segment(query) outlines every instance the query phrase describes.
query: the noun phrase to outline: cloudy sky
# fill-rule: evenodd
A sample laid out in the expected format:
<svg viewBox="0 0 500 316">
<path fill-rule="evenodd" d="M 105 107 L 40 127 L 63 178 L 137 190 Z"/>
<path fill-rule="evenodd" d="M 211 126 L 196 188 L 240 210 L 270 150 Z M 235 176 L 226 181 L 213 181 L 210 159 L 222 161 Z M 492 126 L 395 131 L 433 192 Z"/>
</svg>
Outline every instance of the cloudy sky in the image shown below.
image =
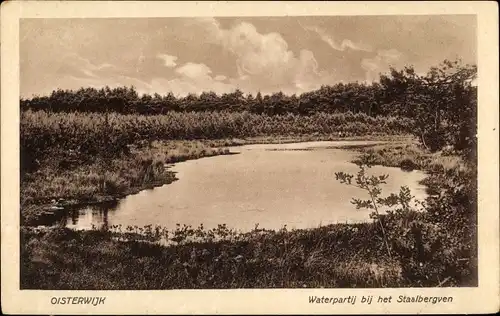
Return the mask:
<svg viewBox="0 0 500 316">
<path fill-rule="evenodd" d="M 476 16 L 458 16 L 370 16 L 243 18 L 140 18 L 104 19 L 23 19 L 20 23 L 20 52 L 21 96 L 44 95 L 55 89 L 77 89 L 81 87 L 124 86 L 135 86 L 140 93 L 153 93 L 183 95 L 210 90 L 220 94 L 233 91 L 238 88 L 247 93 L 283 91 L 288 94 L 300 93 L 338 82 L 378 80 L 378 73 L 387 71 L 390 66 L 399 67 L 412 64 L 418 72 L 424 72 L 445 59 L 461 58 L 465 63 L 476 63 Z"/>
</svg>

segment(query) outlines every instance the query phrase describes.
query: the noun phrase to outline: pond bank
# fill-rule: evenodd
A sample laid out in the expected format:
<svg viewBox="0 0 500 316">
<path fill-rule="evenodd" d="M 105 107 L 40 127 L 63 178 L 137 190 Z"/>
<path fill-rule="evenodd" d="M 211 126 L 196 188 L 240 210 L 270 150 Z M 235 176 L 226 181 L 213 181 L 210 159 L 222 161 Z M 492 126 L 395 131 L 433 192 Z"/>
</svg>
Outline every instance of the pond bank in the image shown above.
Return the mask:
<svg viewBox="0 0 500 316">
<path fill-rule="evenodd" d="M 342 138 L 333 135 L 307 135 L 292 137 L 264 137 L 245 139 L 210 140 L 192 141 L 172 141 L 154 142 L 134 147 L 129 155 L 123 155 L 109 159 L 96 159 L 91 163 L 74 164 L 73 168 L 63 168 L 59 167 L 66 158 L 54 155 L 48 164 L 44 165 L 35 173 L 27 175 L 21 182 L 21 207 L 22 225 L 36 224 L 39 219 L 51 215 L 62 210 L 80 208 L 87 205 L 99 205 L 113 203 L 126 196 L 171 183 L 176 180 L 175 173 L 171 171 L 167 164 L 208 157 L 231 154 L 227 147 L 254 144 L 282 144 L 315 140 L 340 140 L 344 141 L 355 140 L 377 140 L 384 141 L 405 139 L 405 136 L 373 136 Z"/>
<path fill-rule="evenodd" d="M 175 173 L 171 171 L 168 164 L 211 156 L 232 154 L 222 148 L 213 148 L 199 141 L 181 142 L 156 142 L 147 146 L 134 146 L 129 154 L 123 154 L 117 157 L 107 158 L 98 157 L 89 163 L 75 164 L 74 168 L 61 168 L 60 164 L 64 157 L 53 156 L 50 164 L 43 165 L 36 172 L 26 175 L 21 182 L 21 208 L 22 224 L 29 225 L 37 222 L 40 217 L 58 212 L 65 209 L 73 209 L 88 205 L 102 205 L 112 203 L 126 196 L 167 184 L 171 183 L 176 180 Z"/>
<path fill-rule="evenodd" d="M 336 146 L 367 144 L 374 144 L 368 141 L 346 141 L 248 145 L 228 148 L 232 152 L 240 154 L 229 156 L 219 156 L 197 160 L 191 160 L 173 165 L 171 169 L 179 180 L 171 184 L 127 196 L 112 207 L 86 207 L 69 213 L 63 220 L 68 227 L 75 229 L 89 229 L 93 226 L 100 227 L 101 225 L 144 226 L 151 224 L 158 224 L 170 229 L 175 229 L 176 223 L 190 225 L 194 227 L 202 224 L 207 228 L 213 228 L 220 224 L 225 224 L 229 227 L 244 231 L 250 230 L 257 224 L 267 229 L 280 229 L 284 224 L 291 228 L 312 228 L 337 222 L 346 223 L 369 221 L 369 212 L 363 210 L 353 211 L 348 197 L 364 198 L 364 192 L 356 188 L 348 188 L 335 181 L 334 172 L 344 171 L 356 173 L 358 168 L 350 162 L 357 153 L 335 149 Z M 382 189 L 393 191 L 404 185 L 408 186 L 419 199 L 425 199 L 425 189 L 417 183 L 425 176 L 417 171 L 409 173 L 393 168 L 376 166 L 370 172 L 377 174 L 389 174 L 389 179 Z"/>
</svg>

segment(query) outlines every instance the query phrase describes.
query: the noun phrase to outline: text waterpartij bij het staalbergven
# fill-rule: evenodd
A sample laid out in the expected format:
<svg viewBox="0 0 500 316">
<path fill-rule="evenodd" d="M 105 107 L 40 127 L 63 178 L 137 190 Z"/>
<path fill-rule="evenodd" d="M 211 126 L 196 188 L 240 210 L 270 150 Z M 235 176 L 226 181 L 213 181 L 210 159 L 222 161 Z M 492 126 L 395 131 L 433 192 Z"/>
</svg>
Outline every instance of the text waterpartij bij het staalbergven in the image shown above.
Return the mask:
<svg viewBox="0 0 500 316">
<path fill-rule="evenodd" d="M 325 296 L 309 296 L 309 303 L 314 304 L 351 304 L 353 305 L 357 303 L 360 304 L 379 304 L 402 303 L 428 303 L 432 304 L 447 303 L 453 303 L 453 297 L 449 296 L 426 296 L 418 295 L 412 296 L 400 295 L 396 297 L 391 295 L 389 296 L 375 296 L 371 295 L 363 296 L 352 296 L 333 297 Z"/>
</svg>

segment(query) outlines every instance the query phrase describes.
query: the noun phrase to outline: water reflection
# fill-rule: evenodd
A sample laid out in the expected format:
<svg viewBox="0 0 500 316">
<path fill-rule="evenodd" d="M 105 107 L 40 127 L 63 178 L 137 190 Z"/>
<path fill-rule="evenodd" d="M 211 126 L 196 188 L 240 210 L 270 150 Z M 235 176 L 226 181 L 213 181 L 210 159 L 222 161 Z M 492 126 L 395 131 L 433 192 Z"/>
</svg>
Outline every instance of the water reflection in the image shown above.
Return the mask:
<svg viewBox="0 0 500 316">
<path fill-rule="evenodd" d="M 66 227 L 77 229 L 87 229 L 96 228 L 109 227 L 109 217 L 114 215 L 113 214 L 116 210 L 117 203 L 109 203 L 102 205 L 95 205 L 91 207 L 87 207 L 82 209 L 76 209 L 66 212 L 66 217 L 65 219 Z"/>
<path fill-rule="evenodd" d="M 261 228 L 272 229 L 279 229 L 286 224 L 288 228 L 308 228 L 340 222 L 361 222 L 369 219 L 369 211 L 355 209 L 350 202 L 353 197 L 366 199 L 365 192 L 358 188 L 346 186 L 335 181 L 334 172 L 343 171 L 356 174 L 357 166 L 349 162 L 357 155 L 355 152 L 330 148 L 317 148 L 321 145 L 331 147 L 333 142 L 317 143 L 319 142 L 279 145 L 257 145 L 237 147 L 230 149 L 242 153 L 238 155 L 220 156 L 188 161 L 176 164 L 173 168 L 180 180 L 167 185 L 128 196 L 114 205 L 103 205 L 68 211 L 64 220 L 67 227 L 82 229 L 115 225 L 130 226 L 160 225 L 170 230 L 175 229 L 177 223 L 189 225 L 196 227 L 203 222 L 205 228 L 213 228 L 226 223 L 228 227 L 244 231 L 253 229 L 257 223 Z M 412 195 L 421 201 L 426 197 L 425 188 L 417 183 L 426 176 L 420 171 L 404 172 L 398 168 L 375 166 L 369 172 L 373 174 L 389 174 L 388 183 L 383 186 L 383 195 L 398 191 L 404 185 L 410 187 Z M 346 145 L 346 142 L 340 142 L 336 145 Z M 277 148 L 290 150 L 268 150 Z M 296 150 L 306 148 L 312 150 Z"/>
</svg>

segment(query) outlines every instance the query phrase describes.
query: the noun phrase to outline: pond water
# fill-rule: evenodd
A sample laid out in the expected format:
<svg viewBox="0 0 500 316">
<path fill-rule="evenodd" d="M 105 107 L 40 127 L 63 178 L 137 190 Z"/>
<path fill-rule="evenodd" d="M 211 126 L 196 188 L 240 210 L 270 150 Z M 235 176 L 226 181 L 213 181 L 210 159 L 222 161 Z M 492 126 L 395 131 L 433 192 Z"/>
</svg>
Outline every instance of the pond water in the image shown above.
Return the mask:
<svg viewBox="0 0 500 316">
<path fill-rule="evenodd" d="M 311 228 L 332 223 L 345 222 L 361 222 L 369 219 L 369 210 L 357 210 L 350 202 L 353 197 L 367 199 L 368 195 L 361 189 L 341 184 L 335 180 L 334 173 L 340 171 L 356 173 L 359 168 L 350 162 L 357 154 L 353 151 L 335 148 L 339 146 L 367 144 L 371 142 L 362 141 L 339 141 L 335 142 L 310 142 L 304 143 L 252 145 L 229 148 L 240 154 L 204 158 L 175 164 L 172 168 L 179 180 L 167 185 L 126 197 L 115 205 L 104 207 L 90 207 L 69 212 L 63 219 L 68 227 L 79 229 L 89 229 L 93 225 L 98 227 L 104 224 L 128 226 L 161 225 L 170 229 L 175 228 L 176 223 L 197 226 L 203 222 L 205 228 L 212 228 L 225 223 L 228 227 L 244 231 L 250 230 L 258 223 L 260 228 L 279 229 L 286 224 L 288 228 Z M 400 186 L 407 185 L 417 199 L 423 200 L 426 195 L 424 187 L 417 182 L 426 176 L 420 171 L 405 172 L 397 168 L 376 166 L 368 170 L 370 174 L 389 174 L 388 183 L 383 186 L 383 195 L 398 191 Z"/>
</svg>

